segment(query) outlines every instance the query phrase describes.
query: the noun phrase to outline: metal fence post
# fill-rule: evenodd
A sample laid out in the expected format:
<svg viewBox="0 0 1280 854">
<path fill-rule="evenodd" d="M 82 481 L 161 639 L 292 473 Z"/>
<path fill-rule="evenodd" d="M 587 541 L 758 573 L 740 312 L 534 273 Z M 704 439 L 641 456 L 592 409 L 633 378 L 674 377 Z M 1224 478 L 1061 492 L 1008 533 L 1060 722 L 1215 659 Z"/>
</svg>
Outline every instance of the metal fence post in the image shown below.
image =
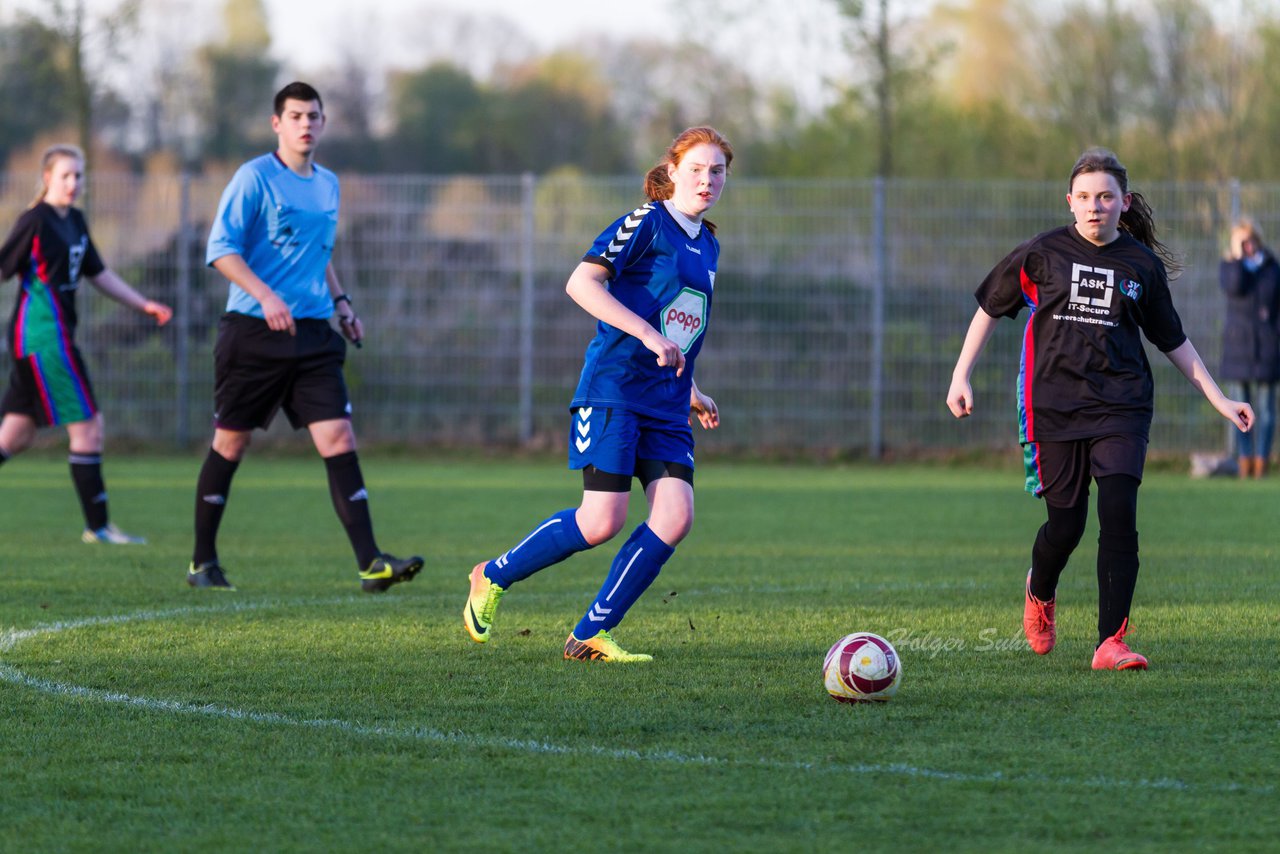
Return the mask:
<svg viewBox="0 0 1280 854">
<path fill-rule="evenodd" d="M 1228 183 L 1229 193 L 1229 203 L 1230 217 L 1228 223 L 1229 228 L 1241 220 L 1243 211 L 1241 194 L 1241 181 L 1237 178 L 1231 178 Z M 1224 426 L 1223 434 L 1224 450 L 1227 459 L 1234 458 L 1236 450 L 1236 428 L 1228 421 Z"/>
<path fill-rule="evenodd" d="M 519 439 L 522 444 L 528 444 L 533 438 L 533 384 L 535 285 L 535 209 L 536 179 L 532 173 L 524 173 L 521 178 L 522 196 L 522 220 L 520 266 L 521 270 L 520 289 L 519 402 Z"/>
<path fill-rule="evenodd" d="M 879 460 L 883 453 L 883 397 L 885 298 L 888 276 L 886 180 L 882 175 L 874 179 L 873 239 L 875 264 L 871 312 L 871 343 L 869 388 L 870 398 L 868 456 L 873 460 Z"/>
<path fill-rule="evenodd" d="M 175 440 L 179 448 L 185 448 L 189 440 L 189 418 L 190 386 L 189 363 L 192 298 L 192 273 L 190 261 L 192 232 L 191 219 L 191 179 L 189 173 L 183 171 L 180 181 L 179 220 L 175 242 L 177 290 L 176 294 L 175 363 L 175 391 L 176 399 Z"/>
</svg>

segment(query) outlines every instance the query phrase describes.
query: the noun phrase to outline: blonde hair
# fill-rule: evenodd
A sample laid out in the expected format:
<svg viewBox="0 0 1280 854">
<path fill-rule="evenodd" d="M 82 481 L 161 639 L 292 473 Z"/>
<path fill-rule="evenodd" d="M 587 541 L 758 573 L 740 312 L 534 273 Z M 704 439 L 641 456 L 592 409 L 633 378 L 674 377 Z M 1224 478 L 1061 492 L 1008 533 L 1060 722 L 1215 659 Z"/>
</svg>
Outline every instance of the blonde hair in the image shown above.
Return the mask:
<svg viewBox="0 0 1280 854">
<path fill-rule="evenodd" d="M 86 161 L 83 151 L 77 146 L 66 143 L 59 143 L 48 147 L 42 154 L 36 194 L 29 207 L 33 207 L 43 201 L 48 189 L 47 176 L 56 161 L 61 158 L 69 158 L 78 160 L 82 164 Z"/>
<path fill-rule="evenodd" d="M 673 141 L 660 161 L 646 174 L 644 182 L 644 191 L 647 198 L 654 202 L 670 199 L 674 192 L 674 185 L 667 171 L 668 164 L 678 166 L 685 154 L 693 147 L 700 144 L 709 144 L 719 147 L 725 156 L 725 166 L 727 171 L 733 159 L 733 149 L 727 139 L 712 127 L 692 127 L 681 132 Z M 711 234 L 715 233 L 715 223 L 703 220 Z"/>
<path fill-rule="evenodd" d="M 1241 235 L 1240 243 L 1248 239 L 1253 242 L 1258 250 L 1266 250 L 1266 245 L 1253 220 L 1247 217 L 1243 217 L 1235 221 L 1230 232 L 1230 243 L 1234 244 L 1236 235 Z M 1225 255 L 1228 259 L 1232 259 L 1230 244 Z"/>
</svg>

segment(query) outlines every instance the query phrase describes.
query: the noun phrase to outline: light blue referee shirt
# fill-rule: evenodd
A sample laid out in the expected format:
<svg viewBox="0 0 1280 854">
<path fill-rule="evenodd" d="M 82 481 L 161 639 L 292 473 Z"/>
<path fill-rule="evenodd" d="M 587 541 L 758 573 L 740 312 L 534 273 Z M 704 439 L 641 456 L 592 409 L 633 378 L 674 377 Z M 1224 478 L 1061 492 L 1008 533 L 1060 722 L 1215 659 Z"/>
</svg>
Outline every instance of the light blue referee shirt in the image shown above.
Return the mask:
<svg viewBox="0 0 1280 854">
<path fill-rule="evenodd" d="M 313 163 L 313 176 L 305 179 L 288 168 L 275 152 L 255 158 L 240 167 L 223 192 L 208 241 L 206 263 L 210 265 L 219 258 L 235 253 L 242 256 L 252 271 L 276 292 L 296 319 L 329 318 L 334 311 L 325 276 L 333 248 L 337 226 L 340 194 L 337 177 L 330 171 Z M 226 310 L 261 318 L 265 316 L 259 302 L 239 287 L 231 283 Z"/>
</svg>

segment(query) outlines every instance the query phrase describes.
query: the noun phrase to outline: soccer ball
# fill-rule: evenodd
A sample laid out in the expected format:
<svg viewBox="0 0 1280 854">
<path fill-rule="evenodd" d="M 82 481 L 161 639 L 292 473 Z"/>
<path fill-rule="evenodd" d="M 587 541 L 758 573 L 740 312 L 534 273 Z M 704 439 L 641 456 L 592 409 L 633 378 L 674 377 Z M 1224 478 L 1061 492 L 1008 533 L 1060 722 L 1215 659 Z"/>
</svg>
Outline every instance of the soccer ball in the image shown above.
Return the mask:
<svg viewBox="0 0 1280 854">
<path fill-rule="evenodd" d="M 824 661 L 823 672 L 825 686 L 831 697 L 840 702 L 853 703 L 872 701 L 887 701 L 896 693 L 902 674 L 901 662 L 893 646 L 884 638 L 869 632 L 857 632 L 843 637 L 830 648 Z"/>
</svg>

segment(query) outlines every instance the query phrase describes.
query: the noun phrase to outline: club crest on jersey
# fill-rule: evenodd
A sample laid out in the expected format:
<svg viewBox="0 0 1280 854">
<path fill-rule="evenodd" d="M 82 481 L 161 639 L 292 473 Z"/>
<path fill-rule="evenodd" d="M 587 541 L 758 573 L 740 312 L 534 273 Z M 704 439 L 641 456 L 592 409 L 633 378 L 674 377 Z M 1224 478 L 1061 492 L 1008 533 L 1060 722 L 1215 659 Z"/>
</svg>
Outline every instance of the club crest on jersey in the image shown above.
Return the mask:
<svg viewBox="0 0 1280 854">
<path fill-rule="evenodd" d="M 1129 279 L 1121 280 L 1120 287 L 1122 293 L 1128 298 L 1132 300 L 1137 300 L 1140 296 L 1143 288 L 1139 282 Z"/>
<path fill-rule="evenodd" d="M 707 296 L 701 292 L 690 288 L 683 288 L 671 302 L 661 311 L 661 330 L 663 335 L 680 346 L 682 352 L 687 353 L 704 330 L 707 310 Z"/>
<path fill-rule="evenodd" d="M 68 278 L 67 282 L 59 284 L 58 289 L 62 291 L 73 291 L 78 289 L 78 281 L 80 277 L 82 263 L 87 250 L 88 238 L 82 236 L 79 243 L 68 246 Z"/>
</svg>

